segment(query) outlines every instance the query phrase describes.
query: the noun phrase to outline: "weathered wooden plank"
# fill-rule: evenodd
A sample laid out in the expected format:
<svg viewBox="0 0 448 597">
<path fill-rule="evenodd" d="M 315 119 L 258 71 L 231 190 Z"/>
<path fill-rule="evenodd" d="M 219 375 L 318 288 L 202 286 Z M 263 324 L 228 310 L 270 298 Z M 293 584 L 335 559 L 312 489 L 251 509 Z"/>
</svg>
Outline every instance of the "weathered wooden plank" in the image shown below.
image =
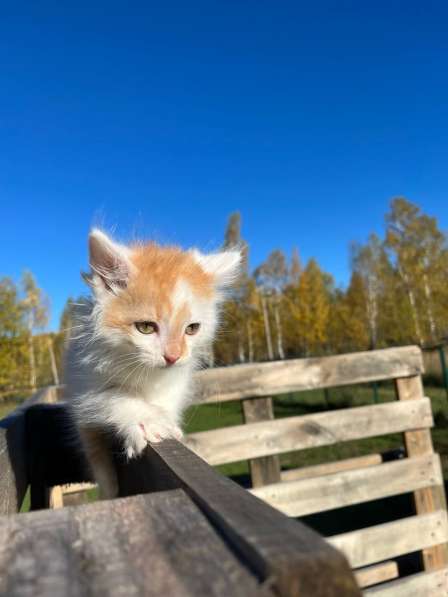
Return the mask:
<svg viewBox="0 0 448 597">
<path fill-rule="evenodd" d="M 279 482 L 281 470 L 279 456 L 269 456 L 250 460 L 249 462 L 251 477 L 252 487 L 259 487 L 267 484 Z M 272 400 L 271 398 L 244 399 L 242 404 L 245 423 L 251 423 L 266 420 L 273 420 L 274 416 Z"/>
<path fill-rule="evenodd" d="M 92 505 L 26 514 L 0 519 L 0 594 L 10 597 L 46 597 L 50 595 L 76 597 L 92 595 L 117 597 L 174 595 L 178 597 L 205 595 L 218 597 L 268 595 L 269 591 L 260 586 L 257 580 L 236 558 L 193 503 L 181 490 L 97 503 Z"/>
<path fill-rule="evenodd" d="M 285 470 L 281 471 L 281 480 L 286 482 L 308 478 L 319 477 L 323 475 L 336 473 L 360 468 L 364 468 L 382 463 L 382 458 L 381 454 L 369 454 L 366 455 L 338 461 L 328 462 L 310 466 Z"/>
<path fill-rule="evenodd" d="M 27 462 L 26 457 L 24 416 L 21 412 L 17 412 L 0 421 L 0 514 L 12 514 L 19 511 L 28 487 Z"/>
<path fill-rule="evenodd" d="M 274 593 L 279 596 L 317 595 L 324 597 L 350 597 L 360 594 L 354 578 L 343 556 L 335 551 L 314 532 L 297 521 L 292 521 L 254 497 L 230 480 L 218 474 L 203 461 L 181 444 L 171 439 L 147 448 L 141 459 L 127 462 L 117 461 L 117 471 L 121 496 L 150 491 L 182 487 L 199 507 L 230 546 L 246 563 L 264 585 L 271 586 Z"/>
<path fill-rule="evenodd" d="M 373 565 L 363 568 L 354 571 L 356 580 L 361 588 L 367 587 L 397 578 L 398 578 L 399 574 L 398 566 L 396 562 L 391 560 L 378 564 Z"/>
<path fill-rule="evenodd" d="M 333 444 L 340 442 L 427 427 L 433 424 L 430 401 L 426 397 L 420 400 L 405 402 L 394 402 L 286 418 L 265 422 L 255 423 L 190 434 L 186 439 L 186 445 L 212 465 L 220 464 L 308 448 Z"/>
<path fill-rule="evenodd" d="M 357 568 L 423 549 L 446 542 L 448 535 L 447 511 L 439 511 L 430 514 L 408 517 L 395 521 L 331 537 L 327 539 L 331 544 L 344 552 L 353 568 Z"/>
<path fill-rule="evenodd" d="M 288 516 L 301 516 L 392 496 L 414 491 L 422 488 L 443 484 L 443 480 L 439 455 L 432 454 L 418 458 L 410 458 L 390 462 L 362 469 L 357 469 L 313 478 L 274 484 L 250 490 L 252 494 L 262 499 Z"/>
<path fill-rule="evenodd" d="M 432 512 L 447 508 L 443 483 L 435 487 L 417 490 L 414 494 L 417 514 Z M 406 449 L 409 456 L 417 456 L 429 453 L 433 451 L 432 440 L 430 432 L 424 429 L 413 431 L 409 430 L 404 434 Z M 396 388 L 398 399 L 405 403 L 414 403 L 419 400 L 424 396 L 422 382 L 420 375 L 408 378 L 396 380 Z M 448 566 L 448 546 L 445 541 L 445 544 L 429 548 L 423 551 L 423 561 L 425 569 L 429 571 Z"/>
<path fill-rule="evenodd" d="M 92 483 L 73 483 L 71 484 L 53 486 L 50 490 L 49 501 L 49 507 L 55 509 L 67 506 L 79 505 L 88 503 L 88 497 L 87 492 L 97 486 Z"/>
<path fill-rule="evenodd" d="M 234 400 L 259 396 L 271 396 L 291 392 L 348 385 L 418 375 L 423 371 L 421 351 L 417 346 L 410 346 L 318 358 L 288 360 L 275 362 L 237 365 L 230 367 L 209 369 L 196 374 L 196 394 L 198 402 L 210 402 Z"/>
<path fill-rule="evenodd" d="M 381 586 L 371 588 L 364 591 L 364 595 L 370 597 L 448 597 L 448 569 L 445 568 L 440 570 L 412 575 L 393 581 Z"/>
</svg>

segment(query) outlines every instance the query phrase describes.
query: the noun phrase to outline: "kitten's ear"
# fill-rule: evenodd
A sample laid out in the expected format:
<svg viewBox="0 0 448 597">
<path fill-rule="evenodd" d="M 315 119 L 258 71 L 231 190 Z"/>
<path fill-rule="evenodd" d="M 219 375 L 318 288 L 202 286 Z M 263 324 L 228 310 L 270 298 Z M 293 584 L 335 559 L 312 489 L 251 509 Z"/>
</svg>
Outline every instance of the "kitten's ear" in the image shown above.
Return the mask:
<svg viewBox="0 0 448 597">
<path fill-rule="evenodd" d="M 204 271 L 214 277 L 216 286 L 221 287 L 225 287 L 230 285 L 235 282 L 239 274 L 242 257 L 240 250 L 234 249 L 236 250 L 228 250 L 217 253 L 205 255 L 195 250 L 194 255 L 197 261 Z"/>
<path fill-rule="evenodd" d="M 129 250 L 124 246 L 114 242 L 104 233 L 100 230 L 95 228 L 90 232 L 89 239 L 89 262 L 91 269 L 91 274 L 85 277 L 86 281 L 97 291 L 102 292 L 106 291 L 114 293 L 118 290 L 126 287 L 131 267 L 129 256 Z"/>
</svg>

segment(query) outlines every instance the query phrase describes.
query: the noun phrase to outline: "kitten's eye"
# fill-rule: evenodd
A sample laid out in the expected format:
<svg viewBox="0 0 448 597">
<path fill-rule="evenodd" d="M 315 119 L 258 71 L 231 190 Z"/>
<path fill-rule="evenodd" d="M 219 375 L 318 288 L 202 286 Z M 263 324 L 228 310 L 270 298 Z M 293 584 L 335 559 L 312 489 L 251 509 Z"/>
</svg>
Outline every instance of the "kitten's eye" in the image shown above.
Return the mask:
<svg viewBox="0 0 448 597">
<path fill-rule="evenodd" d="M 138 331 L 143 334 L 152 334 L 157 332 L 158 331 L 158 327 L 156 323 L 151 321 L 143 321 L 141 322 L 135 322 L 135 326 Z"/>
<path fill-rule="evenodd" d="M 200 327 L 200 323 L 193 323 L 191 324 L 190 324 L 186 327 L 185 332 L 188 335 L 194 335 L 199 331 Z"/>
</svg>

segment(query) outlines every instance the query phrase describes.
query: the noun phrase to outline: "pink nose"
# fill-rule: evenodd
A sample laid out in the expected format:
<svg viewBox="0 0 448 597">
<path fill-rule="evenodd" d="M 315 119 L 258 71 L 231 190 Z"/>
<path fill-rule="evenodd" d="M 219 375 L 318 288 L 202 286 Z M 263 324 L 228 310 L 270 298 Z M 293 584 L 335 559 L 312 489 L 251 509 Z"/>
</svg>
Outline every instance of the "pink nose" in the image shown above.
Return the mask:
<svg viewBox="0 0 448 597">
<path fill-rule="evenodd" d="M 172 365 L 176 363 L 180 356 L 180 355 L 165 354 L 164 357 L 165 361 L 168 366 Z"/>
</svg>

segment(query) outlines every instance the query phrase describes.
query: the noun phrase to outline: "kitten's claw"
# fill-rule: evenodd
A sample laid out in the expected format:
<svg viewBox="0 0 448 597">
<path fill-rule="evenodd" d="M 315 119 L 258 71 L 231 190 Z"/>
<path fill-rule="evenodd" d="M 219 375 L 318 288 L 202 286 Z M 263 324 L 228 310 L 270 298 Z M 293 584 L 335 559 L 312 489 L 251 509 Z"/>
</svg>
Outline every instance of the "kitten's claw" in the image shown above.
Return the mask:
<svg viewBox="0 0 448 597">
<path fill-rule="evenodd" d="M 181 429 L 176 425 L 167 419 L 155 423 L 153 419 L 143 421 L 128 428 L 125 438 L 125 453 L 128 459 L 134 458 L 140 455 L 148 443 L 157 444 L 161 442 L 165 439 L 174 439 L 181 440 L 183 436 Z"/>
</svg>

